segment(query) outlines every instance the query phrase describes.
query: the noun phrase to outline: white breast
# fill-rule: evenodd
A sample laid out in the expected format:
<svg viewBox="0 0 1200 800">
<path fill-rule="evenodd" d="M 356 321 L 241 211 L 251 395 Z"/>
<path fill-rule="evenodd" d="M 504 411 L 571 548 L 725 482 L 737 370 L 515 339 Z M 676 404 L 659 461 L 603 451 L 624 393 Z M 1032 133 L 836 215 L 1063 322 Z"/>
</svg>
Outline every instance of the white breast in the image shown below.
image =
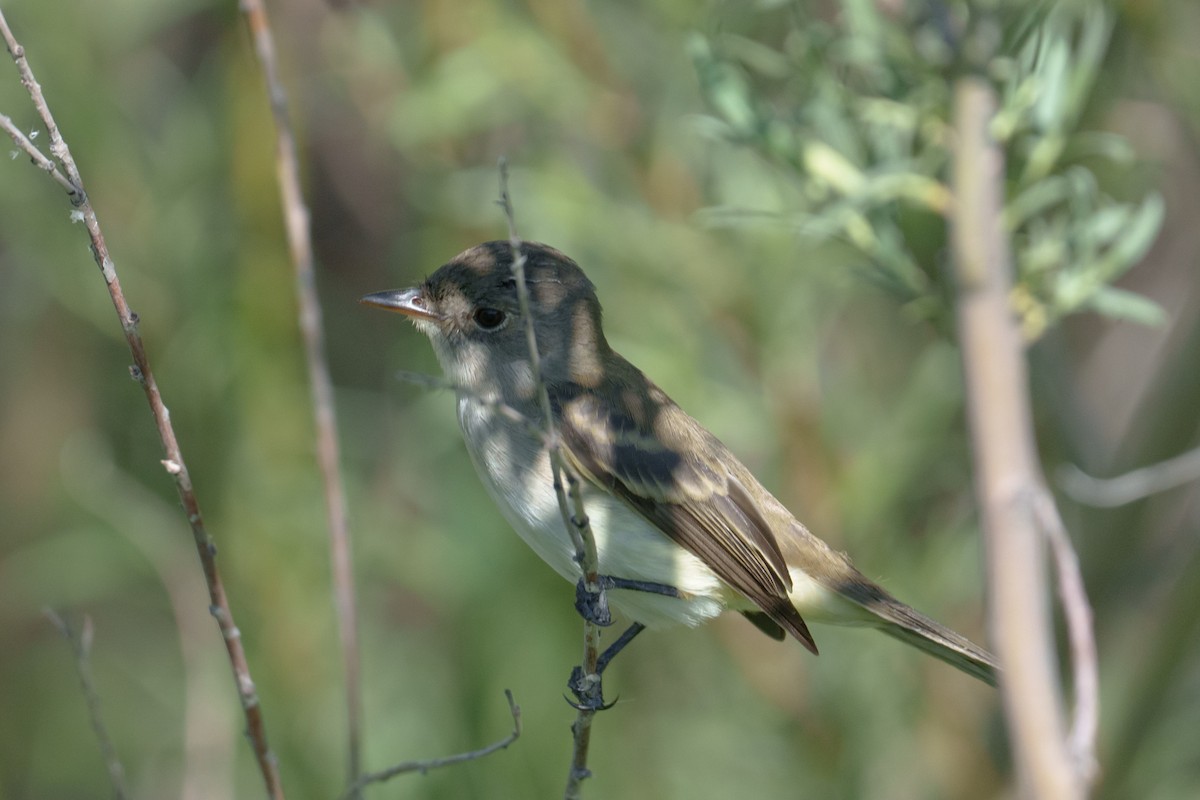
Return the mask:
<svg viewBox="0 0 1200 800">
<path fill-rule="evenodd" d="M 642 580 L 674 586 L 686 596 L 682 599 L 628 590 L 610 591 L 611 604 L 630 618 L 652 627 L 675 622 L 696 625 L 720 613 L 731 600 L 738 606 L 737 598 L 702 561 L 674 542 L 621 501 L 592 484 L 585 484 L 583 499 L 597 547 L 601 573 L 615 577 Z M 577 582 L 582 573 L 574 559 L 574 547 L 563 523 L 551 478 L 548 454 L 541 442 L 527 427 L 498 413 L 475 399 L 459 396 L 458 416 L 472 460 L 487 490 L 518 534 L 539 556 L 568 581 Z"/>
</svg>

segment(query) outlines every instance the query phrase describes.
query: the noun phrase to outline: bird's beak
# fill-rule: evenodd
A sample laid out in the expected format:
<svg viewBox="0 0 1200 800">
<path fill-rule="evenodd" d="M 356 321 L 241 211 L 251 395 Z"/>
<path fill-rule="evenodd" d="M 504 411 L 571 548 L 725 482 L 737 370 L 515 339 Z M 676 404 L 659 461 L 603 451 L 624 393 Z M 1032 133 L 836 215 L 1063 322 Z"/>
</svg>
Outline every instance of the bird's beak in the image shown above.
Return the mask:
<svg viewBox="0 0 1200 800">
<path fill-rule="evenodd" d="M 362 304 L 381 308 L 406 315 L 415 319 L 437 321 L 442 317 L 431 310 L 429 302 L 424 295 L 420 286 L 406 289 L 379 292 L 366 295 L 359 299 Z"/>
</svg>

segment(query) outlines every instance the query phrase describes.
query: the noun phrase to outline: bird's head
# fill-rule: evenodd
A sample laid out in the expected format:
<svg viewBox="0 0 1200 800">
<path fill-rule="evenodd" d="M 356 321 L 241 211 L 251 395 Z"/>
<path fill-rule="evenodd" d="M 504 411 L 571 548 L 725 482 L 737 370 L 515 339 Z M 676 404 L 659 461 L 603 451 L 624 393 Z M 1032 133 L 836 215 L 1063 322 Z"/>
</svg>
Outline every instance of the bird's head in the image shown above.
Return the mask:
<svg viewBox="0 0 1200 800">
<path fill-rule="evenodd" d="M 469 393 L 488 394 L 498 391 L 502 398 L 513 400 L 534 396 L 526 322 L 521 312 L 513 266 L 513 250 L 509 241 L 491 241 L 465 251 L 438 269 L 423 283 L 412 288 L 368 294 L 360 302 L 406 315 L 430 338 L 442 369 L 454 387 Z M 525 257 L 524 274 L 544 379 L 548 385 L 569 381 L 587 385 L 598 378 L 608 348 L 602 331 L 600 306 L 592 283 L 574 261 L 553 247 L 525 242 L 520 248 Z"/>
</svg>

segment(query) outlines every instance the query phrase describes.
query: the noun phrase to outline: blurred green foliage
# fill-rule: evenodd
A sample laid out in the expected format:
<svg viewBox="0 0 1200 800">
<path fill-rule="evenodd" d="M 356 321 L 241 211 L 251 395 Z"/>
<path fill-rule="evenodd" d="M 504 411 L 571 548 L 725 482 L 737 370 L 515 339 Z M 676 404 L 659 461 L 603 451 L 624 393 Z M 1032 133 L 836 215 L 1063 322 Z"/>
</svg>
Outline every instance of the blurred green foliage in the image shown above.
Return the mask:
<svg viewBox="0 0 1200 800">
<path fill-rule="evenodd" d="M 361 293 L 415 282 L 464 247 L 506 233 L 495 199 L 497 157 L 509 156 L 520 232 L 573 254 L 598 285 L 611 341 L 729 444 L 800 517 L 898 595 L 980 641 L 982 591 L 957 352 L 947 336 L 943 219 L 950 51 L 940 27 L 966 25 L 967 4 L 633 2 L 433 0 L 421 3 L 273 3 L 275 34 L 303 152 L 342 432 L 361 606 L 369 768 L 476 747 L 507 732 L 506 686 L 524 708 L 526 736 L 503 753 L 455 769 L 398 778 L 372 797 L 556 797 L 566 777 L 571 712 L 560 695 L 582 645 L 570 589 L 518 542 L 481 492 L 460 441 L 449 396 L 395 381 L 397 369 L 437 371 L 426 341 L 398 319 L 357 307 Z M 4 6 L 80 164 L 177 428 L 224 571 L 290 798 L 334 797 L 342 786 L 344 719 L 321 503 L 264 89 L 234 2 L 126 0 L 85 9 L 67 0 L 9 0 Z M 40 614 L 44 606 L 95 620 L 94 670 L 106 717 L 136 797 L 255 797 L 261 791 L 187 530 L 105 292 L 59 188 L 18 158 L 0 166 L 0 799 L 98 796 L 108 792 L 66 646 Z M 995 127 L 1010 152 L 1008 221 L 1019 251 L 1023 293 L 1046 459 L 1113 474 L 1195 445 L 1200 394 L 1196 213 L 1198 100 L 1195 3 L 1044 6 L 1031 27 L 1011 24 L 997 6 L 992 73 L 1006 100 Z M 588 794 L 603 797 L 979 798 L 1001 795 L 1008 780 L 994 692 L 917 653 L 869 632 L 816 628 L 820 659 L 733 619 L 645 637 L 615 664 L 607 682 L 621 703 L 597 721 Z M 1104 696 L 1101 797 L 1189 798 L 1199 777 L 1190 740 L 1200 714 L 1196 492 L 1188 488 L 1109 512 L 1065 504 L 1096 610 Z M 36 119 L 13 70 L 0 68 L 0 110 L 32 130 Z M 1149 328 L 1095 315 L 1062 316 L 1083 309 L 1162 323 Z M 772 224 L 711 226 L 755 215 Z"/>
<path fill-rule="evenodd" d="M 990 75 L 1001 86 L 1002 106 L 991 127 L 1007 149 L 1012 198 L 1005 211 L 1005 224 L 1013 239 L 1018 275 L 1014 298 L 1027 338 L 1035 340 L 1066 314 L 1086 309 L 1150 324 L 1163 322 L 1163 310 L 1150 299 L 1110 285 L 1143 257 L 1158 234 L 1163 215 L 1162 198 L 1153 191 L 1140 201 L 1121 202 L 1095 178 L 1093 163 L 1107 160 L 1128 171 L 1135 161 L 1124 139 L 1114 134 L 1080 130 L 1080 119 L 1104 64 L 1116 12 L 1101 3 L 914 3 L 901 6 L 857 0 L 844 3 L 842 15 L 824 20 L 820 9 L 790 2 L 744 18 L 745 31 L 723 30 L 715 36 L 693 35 L 689 45 L 705 95 L 715 114 L 703 120 L 709 134 L 756 148 L 795 180 L 797 199 L 783 208 L 716 207 L 707 212 L 712 221 L 743 225 L 751 219 L 776 219 L 813 238 L 843 240 L 862 254 L 879 279 L 916 313 L 946 322 L 951 310 L 938 261 L 926 239 L 941 232 L 929 218 L 945 216 L 953 201 L 945 181 L 954 139 L 949 120 L 953 76 L 967 68 Z"/>
</svg>

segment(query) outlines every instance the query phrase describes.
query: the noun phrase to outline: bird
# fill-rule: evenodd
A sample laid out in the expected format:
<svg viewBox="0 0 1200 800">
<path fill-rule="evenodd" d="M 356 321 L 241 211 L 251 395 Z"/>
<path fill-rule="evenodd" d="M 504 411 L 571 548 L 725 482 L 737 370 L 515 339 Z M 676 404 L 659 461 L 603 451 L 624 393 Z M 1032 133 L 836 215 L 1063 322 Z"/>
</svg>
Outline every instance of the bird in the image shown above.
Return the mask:
<svg viewBox="0 0 1200 800">
<path fill-rule="evenodd" d="M 680 623 L 694 627 L 727 611 L 739 612 L 774 639 L 793 637 L 814 654 L 819 652 L 808 621 L 873 627 L 994 686 L 998 678 L 997 660 L 986 650 L 893 597 L 802 524 L 722 442 L 607 343 L 596 288 L 574 260 L 547 244 L 496 240 L 463 251 L 414 287 L 368 294 L 359 302 L 405 315 L 428 337 L 447 383 L 456 395 L 457 417 L 473 464 L 490 497 L 519 536 L 560 575 L 582 587 L 583 577 L 573 540 L 563 521 L 553 480 L 549 449 L 557 444 L 562 463 L 577 479 L 612 606 L 634 621 L 619 646 L 644 629 Z M 513 265 L 519 250 L 541 372 L 535 374 Z M 547 395 L 555 438 L 547 437 L 541 391 Z"/>
</svg>

